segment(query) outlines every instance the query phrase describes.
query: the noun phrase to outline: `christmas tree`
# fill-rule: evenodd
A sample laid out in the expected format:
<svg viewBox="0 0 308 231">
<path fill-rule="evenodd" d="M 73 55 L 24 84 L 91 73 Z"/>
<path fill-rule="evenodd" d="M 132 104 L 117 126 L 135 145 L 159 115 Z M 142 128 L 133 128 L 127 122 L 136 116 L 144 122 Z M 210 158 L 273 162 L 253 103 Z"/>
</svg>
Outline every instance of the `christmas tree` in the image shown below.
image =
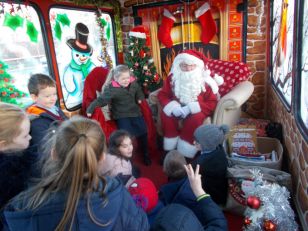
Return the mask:
<svg viewBox="0 0 308 231">
<path fill-rule="evenodd" d="M 286 231 L 284 230 L 293 231 L 298 231 L 298 226 L 295 220 L 295 215 L 289 203 L 290 195 L 289 191 L 284 187 L 274 183 L 269 183 L 263 180 L 263 176 L 258 169 L 251 170 L 253 177 L 255 187 L 248 193 L 247 198 L 247 208 L 245 212 L 244 229 L 246 231 Z"/>
<path fill-rule="evenodd" d="M 24 97 L 26 94 L 23 92 L 17 89 L 14 85 L 14 81 L 11 75 L 7 72 L 8 67 L 9 66 L 0 60 L 0 101 L 3 102 L 14 104 L 21 106 L 21 103 L 18 103 L 17 99 L 20 98 Z"/>
<path fill-rule="evenodd" d="M 133 73 L 136 78 L 137 78 L 138 82 L 142 87 L 144 91 L 145 95 L 147 95 L 151 92 L 161 87 L 162 82 L 160 77 L 157 72 L 152 58 L 150 53 L 150 49 L 147 45 L 146 32 L 146 28 L 143 26 L 136 26 L 129 34 L 129 40 L 130 44 L 128 48 L 128 51 L 125 58 L 126 63 Z"/>
</svg>

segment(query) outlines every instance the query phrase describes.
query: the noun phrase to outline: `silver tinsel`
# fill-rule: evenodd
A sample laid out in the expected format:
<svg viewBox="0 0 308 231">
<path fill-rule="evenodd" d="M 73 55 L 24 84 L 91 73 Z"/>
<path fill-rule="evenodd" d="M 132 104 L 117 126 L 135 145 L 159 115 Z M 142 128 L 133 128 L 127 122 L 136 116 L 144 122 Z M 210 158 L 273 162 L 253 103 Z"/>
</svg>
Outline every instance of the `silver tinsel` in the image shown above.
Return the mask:
<svg viewBox="0 0 308 231">
<path fill-rule="evenodd" d="M 289 202 L 290 194 L 288 190 L 284 187 L 277 184 L 269 183 L 263 180 L 262 179 L 262 175 L 259 170 L 253 169 L 251 171 L 255 184 L 255 188 L 246 196 L 257 196 L 261 201 L 261 207 L 258 209 L 254 209 L 247 207 L 245 212 L 245 216 L 251 220 L 250 224 L 245 226 L 243 230 L 250 231 L 259 231 L 263 230 L 263 224 L 264 220 L 269 220 L 277 225 L 276 231 L 298 231 L 298 226 L 294 217 L 294 212 L 291 207 Z"/>
</svg>

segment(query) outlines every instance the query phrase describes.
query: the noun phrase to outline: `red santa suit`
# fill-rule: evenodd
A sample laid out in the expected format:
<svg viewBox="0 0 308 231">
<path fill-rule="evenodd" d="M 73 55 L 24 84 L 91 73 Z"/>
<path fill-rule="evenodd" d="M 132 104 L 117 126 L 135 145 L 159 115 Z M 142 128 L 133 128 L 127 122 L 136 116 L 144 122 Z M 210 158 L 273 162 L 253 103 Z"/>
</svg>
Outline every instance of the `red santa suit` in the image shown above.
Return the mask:
<svg viewBox="0 0 308 231">
<path fill-rule="evenodd" d="M 171 150 L 176 149 L 186 157 L 193 158 L 197 151 L 197 150 L 193 144 L 194 139 L 193 136 L 195 129 L 201 125 L 206 117 L 211 116 L 217 105 L 217 98 L 215 94 L 218 92 L 218 85 L 210 75 L 210 72 L 204 64 L 203 54 L 192 50 L 186 50 L 175 57 L 170 74 L 164 82 L 162 89 L 158 94 L 158 99 L 163 109 L 161 113 L 161 119 L 164 138 L 164 150 L 168 151 Z M 195 70 L 189 71 L 181 71 L 180 65 L 183 65 L 196 65 Z M 183 120 L 181 128 L 180 128 L 178 123 L 181 118 Z M 215 76 L 220 81 L 219 76 Z M 184 78 L 179 77 L 180 75 Z"/>
</svg>

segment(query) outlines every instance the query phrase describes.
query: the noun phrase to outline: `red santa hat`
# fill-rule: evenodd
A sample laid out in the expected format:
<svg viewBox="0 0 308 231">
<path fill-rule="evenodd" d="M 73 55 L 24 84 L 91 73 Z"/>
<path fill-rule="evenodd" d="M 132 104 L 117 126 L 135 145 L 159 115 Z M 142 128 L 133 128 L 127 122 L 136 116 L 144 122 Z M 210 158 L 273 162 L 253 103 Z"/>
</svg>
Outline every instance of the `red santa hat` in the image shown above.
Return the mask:
<svg viewBox="0 0 308 231">
<path fill-rule="evenodd" d="M 182 63 L 191 64 L 195 64 L 200 68 L 204 68 L 206 72 L 208 69 L 208 65 L 209 59 L 202 53 L 198 51 L 194 50 L 184 50 L 176 56 L 174 60 L 172 65 L 172 69 L 176 69 L 180 67 L 178 66 Z M 218 86 L 223 84 L 224 81 L 222 77 L 217 75 L 216 75 L 212 77 L 216 82 Z M 170 71 L 173 72 L 172 70 Z"/>
<path fill-rule="evenodd" d="M 147 27 L 142 25 L 139 25 L 131 29 L 130 33 L 129 31 L 129 36 L 143 39 L 146 39 L 146 45 L 149 46 L 150 46 L 150 38 L 149 31 Z"/>
<path fill-rule="evenodd" d="M 150 212 L 157 205 L 158 201 L 158 193 L 156 188 L 154 184 L 150 179 L 141 177 L 137 179 L 129 186 L 128 190 L 129 192 L 132 196 L 137 205 L 138 206 L 144 209 L 145 212 Z"/>
</svg>

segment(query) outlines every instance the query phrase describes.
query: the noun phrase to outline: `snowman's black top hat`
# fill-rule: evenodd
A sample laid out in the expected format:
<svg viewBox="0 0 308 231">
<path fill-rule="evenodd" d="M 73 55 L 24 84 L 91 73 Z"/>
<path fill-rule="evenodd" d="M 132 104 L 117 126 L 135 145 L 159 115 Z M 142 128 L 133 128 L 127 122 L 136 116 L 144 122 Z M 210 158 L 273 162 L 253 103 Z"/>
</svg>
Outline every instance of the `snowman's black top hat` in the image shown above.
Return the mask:
<svg viewBox="0 0 308 231">
<path fill-rule="evenodd" d="M 85 24 L 81 23 L 77 23 L 75 27 L 75 33 L 76 39 L 70 39 L 66 42 L 68 46 L 72 49 L 79 51 L 79 52 L 90 53 L 92 54 L 93 50 L 91 46 L 88 44 L 87 43 L 89 33 L 89 29 L 88 28 Z"/>
</svg>

